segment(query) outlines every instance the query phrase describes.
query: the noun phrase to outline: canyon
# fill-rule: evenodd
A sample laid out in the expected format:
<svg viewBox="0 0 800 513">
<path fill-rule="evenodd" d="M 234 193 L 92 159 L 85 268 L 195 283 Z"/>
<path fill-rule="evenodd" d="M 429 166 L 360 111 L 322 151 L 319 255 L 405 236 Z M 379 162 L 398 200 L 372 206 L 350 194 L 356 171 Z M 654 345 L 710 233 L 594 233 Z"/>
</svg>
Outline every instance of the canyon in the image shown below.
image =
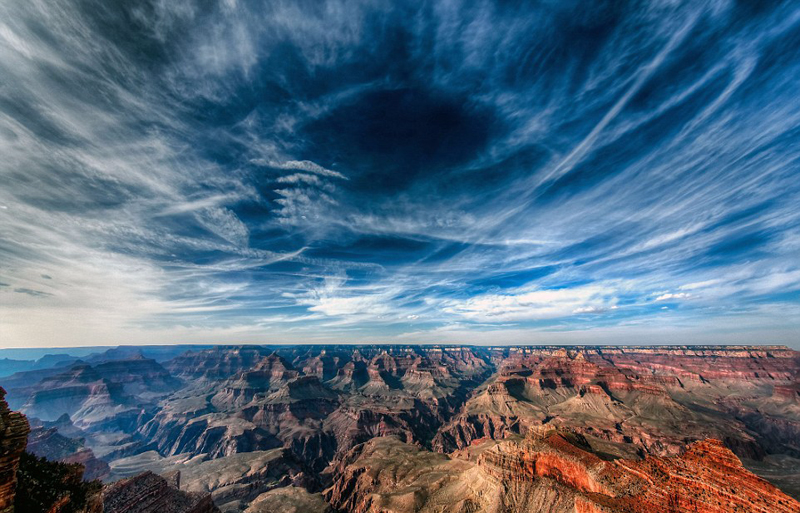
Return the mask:
<svg viewBox="0 0 800 513">
<path fill-rule="evenodd" d="M 167 503 L 172 493 L 186 502 L 186 511 L 222 511 L 487 512 L 520 511 L 637 512 L 641 511 L 776 512 L 800 511 L 800 353 L 781 346 L 527 346 L 509 347 L 364 345 L 310 346 L 196 346 L 184 351 L 121 347 L 78 359 L 59 355 L 52 366 L 29 364 L 26 370 L 1 378 L 9 406 L 25 416 L 5 412 L 0 499 L 13 495 L 14 455 L 26 441 L 29 454 L 84 467 L 84 479 L 106 482 L 103 494 L 121 503 L 147 489 Z"/>
</svg>

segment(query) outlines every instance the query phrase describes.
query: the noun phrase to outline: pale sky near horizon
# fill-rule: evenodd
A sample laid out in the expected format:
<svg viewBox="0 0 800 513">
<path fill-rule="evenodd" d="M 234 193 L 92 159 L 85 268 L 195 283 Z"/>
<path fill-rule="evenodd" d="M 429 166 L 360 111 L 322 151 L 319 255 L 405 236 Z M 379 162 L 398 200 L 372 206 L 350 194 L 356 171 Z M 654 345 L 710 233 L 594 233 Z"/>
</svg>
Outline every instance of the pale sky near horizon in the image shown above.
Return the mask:
<svg viewBox="0 0 800 513">
<path fill-rule="evenodd" d="M 646 2 L 354 1 L 33 0 L 0 3 L 0 348 L 174 343 L 259 344 L 342 342 L 516 344 L 783 344 L 800 348 L 800 3 Z"/>
</svg>

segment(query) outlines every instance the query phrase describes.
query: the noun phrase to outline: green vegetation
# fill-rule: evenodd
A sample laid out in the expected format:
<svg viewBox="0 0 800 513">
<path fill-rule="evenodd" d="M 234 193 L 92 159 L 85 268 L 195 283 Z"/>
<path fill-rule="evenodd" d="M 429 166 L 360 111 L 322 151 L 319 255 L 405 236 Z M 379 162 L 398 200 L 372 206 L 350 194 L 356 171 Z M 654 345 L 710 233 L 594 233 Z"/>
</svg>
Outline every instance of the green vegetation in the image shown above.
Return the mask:
<svg viewBox="0 0 800 513">
<path fill-rule="evenodd" d="M 60 513 L 82 513 L 88 511 L 92 497 L 99 493 L 102 488 L 101 482 L 96 480 L 87 482 L 83 480 L 84 467 L 80 464 L 71 464 L 49 461 L 26 452 L 22 454 L 18 474 L 18 482 L 15 503 L 15 513 L 37 513 L 53 511 Z"/>
</svg>

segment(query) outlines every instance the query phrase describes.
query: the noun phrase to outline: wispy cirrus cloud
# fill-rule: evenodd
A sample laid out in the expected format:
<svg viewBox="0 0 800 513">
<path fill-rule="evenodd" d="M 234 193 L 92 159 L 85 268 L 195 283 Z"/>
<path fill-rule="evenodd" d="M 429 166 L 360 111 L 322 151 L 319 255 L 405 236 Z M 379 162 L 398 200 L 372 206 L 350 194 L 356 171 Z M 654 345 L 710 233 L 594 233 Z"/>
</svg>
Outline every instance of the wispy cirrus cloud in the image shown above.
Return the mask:
<svg viewBox="0 0 800 513">
<path fill-rule="evenodd" d="M 444 309 L 445 312 L 455 314 L 465 318 L 481 322 L 494 322 L 527 321 L 568 317 L 573 315 L 604 312 L 616 308 L 618 300 L 616 296 L 619 292 L 618 288 L 610 284 L 594 284 L 558 289 L 543 289 L 523 290 L 502 294 L 486 294 L 474 296 L 463 301 L 450 302 Z"/>
<path fill-rule="evenodd" d="M 800 327 L 791 313 L 800 299 L 800 181 L 797 173 L 800 108 L 795 96 L 800 64 L 792 39 L 800 23 L 799 6 L 783 1 L 753 11 L 737 2 L 617 2 L 588 6 L 549 2 L 526 7 L 491 1 L 391 5 L 387 2 L 330 0 L 319 2 L 105 2 L 101 8 L 72 0 L 10 2 L 0 6 L 0 282 L 0 317 L 5 345 L 85 344 L 136 341 L 303 341 L 414 340 L 661 341 L 691 333 L 695 341 L 787 341 Z"/>
</svg>

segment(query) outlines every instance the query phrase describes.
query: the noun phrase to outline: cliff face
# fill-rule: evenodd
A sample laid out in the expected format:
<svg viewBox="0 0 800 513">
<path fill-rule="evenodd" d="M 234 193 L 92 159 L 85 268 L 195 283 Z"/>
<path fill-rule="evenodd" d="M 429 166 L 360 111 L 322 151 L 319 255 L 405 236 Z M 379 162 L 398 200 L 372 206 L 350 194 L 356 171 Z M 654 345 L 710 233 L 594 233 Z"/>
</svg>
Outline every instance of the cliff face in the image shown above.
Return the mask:
<svg viewBox="0 0 800 513">
<path fill-rule="evenodd" d="M 219 509 L 215 506 L 209 494 L 183 492 L 177 488 L 181 480 L 179 474 L 171 476 L 172 483 L 165 478 L 149 472 L 145 472 L 135 477 L 119 481 L 107 487 L 103 492 L 104 513 L 220 513 Z"/>
<path fill-rule="evenodd" d="M 465 447 L 483 438 L 501 439 L 543 424 L 565 427 L 617 446 L 632 445 L 650 454 L 672 455 L 680 453 L 687 442 L 711 436 L 722 440 L 742 457 L 760 459 L 767 452 L 795 454 L 797 446 L 793 441 L 800 437 L 800 402 L 795 391 L 800 364 L 795 352 L 782 348 L 679 348 L 517 348 L 489 349 L 498 372 L 485 389 L 477 391 L 458 415 L 440 429 L 433 441 L 434 450 L 448 452 Z"/>
<path fill-rule="evenodd" d="M 87 483 L 83 482 L 84 472 L 84 465 L 50 462 L 25 452 L 28 436 L 30 429 L 26 417 L 19 413 L 10 411 L 4 399 L 5 390 L 0 386 L 0 513 L 14 513 L 15 507 L 18 513 L 45 511 L 49 513 L 56 513 L 60 511 L 74 511 L 78 513 L 102 513 L 102 506 L 98 491 L 101 486 L 99 482 Z"/>
<path fill-rule="evenodd" d="M 152 444 L 162 456 L 172 456 L 185 453 L 220 458 L 243 452 L 285 447 L 313 469 L 321 471 L 337 456 L 375 435 L 397 434 L 407 440 L 422 443 L 431 439 L 440 425 L 456 413 L 473 387 L 490 374 L 491 364 L 471 348 L 440 348 L 363 346 L 356 348 L 340 347 L 318 348 L 289 348 L 267 353 L 265 348 L 217 348 L 181 356 L 164 365 L 196 385 L 178 399 L 165 401 L 158 412 L 138 427 L 138 435 Z"/>
<path fill-rule="evenodd" d="M 14 509 L 14 502 L 17 479 L 17 472 L 21 455 L 25 448 L 29 427 L 27 420 L 22 414 L 10 411 L 4 398 L 6 393 L 4 389 L 0 386 L 0 513 L 11 513 Z"/>
<path fill-rule="evenodd" d="M 37 380 L 34 374 L 28 379 L 21 375 L 10 381 L 14 386 L 8 393 L 26 415 L 45 421 L 53 422 L 67 414 L 76 425 L 83 429 L 98 430 L 120 428 L 125 424 L 125 417 L 135 417 L 144 406 L 152 406 L 158 399 L 181 387 L 181 382 L 172 376 L 159 364 L 151 359 L 137 357 L 124 360 L 108 361 L 93 365 L 83 362 L 78 362 L 49 374 Z"/>
<path fill-rule="evenodd" d="M 236 346 L 232 347 L 217 347 L 201 351 L 190 351 L 167 362 L 165 366 L 172 375 L 187 379 L 222 380 L 229 378 L 241 372 L 251 369 L 263 358 L 268 356 L 272 351 L 258 346 Z"/>
<path fill-rule="evenodd" d="M 622 460 L 606 461 L 587 449 L 580 436 L 572 434 L 552 434 L 544 438 L 486 443 L 484 447 L 474 449 L 467 459 L 445 457 L 426 453 L 395 439 L 375 439 L 352 451 L 337 469 L 338 477 L 324 495 L 334 507 L 357 513 L 392 511 L 403 512 L 493 513 L 498 511 L 569 513 L 681 513 L 691 511 L 707 513 L 787 513 L 800 511 L 800 503 L 782 493 L 778 489 L 744 469 L 738 459 L 718 441 L 708 440 L 692 444 L 683 455 L 669 458 L 649 457 L 642 461 Z"/>
<path fill-rule="evenodd" d="M 90 448 L 85 447 L 83 440 L 70 438 L 59 433 L 57 428 L 34 427 L 28 437 L 27 451 L 34 455 L 47 458 L 52 461 L 60 461 L 66 463 L 79 463 L 85 467 L 84 476 L 86 480 L 103 479 L 109 475 L 110 469 L 107 463 L 96 458 L 93 452 Z"/>
<path fill-rule="evenodd" d="M 640 460 L 624 460 L 604 461 L 591 452 L 574 445 L 561 435 L 555 434 L 541 441 L 528 440 L 520 444 L 503 443 L 484 453 L 478 459 L 478 466 L 502 482 L 550 480 L 573 493 L 576 511 L 648 512 L 655 511 L 670 512 L 701 511 L 705 513 L 724 513 L 736 511 L 759 513 L 799 511 L 800 503 L 782 493 L 778 489 L 746 470 L 736 456 L 719 441 L 711 439 L 692 443 L 682 455 L 668 458 L 653 456 Z"/>
<path fill-rule="evenodd" d="M 639 503 L 668 512 L 670 506 L 715 512 L 713 502 L 730 500 L 716 491 L 705 497 L 698 490 L 730 487 L 734 495 L 747 498 L 746 511 L 757 511 L 759 495 L 770 497 L 727 449 L 751 463 L 800 456 L 800 360 L 797 353 L 780 347 L 568 347 L 305 346 L 277 347 L 222 347 L 186 353 L 160 365 L 141 357 L 102 363 L 76 364 L 26 384 L 29 411 L 43 416 L 42 429 L 31 437 L 33 449 L 50 458 L 74 457 L 92 472 L 93 453 L 111 464 L 113 476 L 130 476 L 145 469 L 160 474 L 178 466 L 197 484 L 201 471 L 223 477 L 184 491 L 210 492 L 221 507 L 245 508 L 261 494 L 285 502 L 299 493 L 274 491 L 289 485 L 309 491 L 308 502 L 318 502 L 320 488 L 333 505 L 347 511 L 570 511 L 639 511 Z M 571 433 L 560 438 L 523 440 L 527 434 L 549 431 Z M 75 412 L 77 425 L 54 418 L 58 409 Z M 267 466 L 253 463 L 266 453 L 276 455 Z M 626 496 L 636 497 L 636 505 L 623 502 Z M 269 509 L 267 499 L 259 501 L 259 509 Z M 46 430 L 56 427 L 66 440 Z M 697 494 L 681 495 L 682 487 Z"/>
<path fill-rule="evenodd" d="M 84 460 L 97 463 L 92 470 L 108 473 L 107 465 L 95 459 L 91 451 L 82 447 L 82 443 L 59 435 L 55 428 L 46 429 L 39 426 L 32 435 L 32 449 L 44 452 L 50 457 L 61 455 L 64 462 L 52 462 L 25 452 L 30 427 L 25 415 L 10 411 L 5 400 L 5 390 L 0 386 L 0 513 L 14 513 L 15 506 L 23 513 L 38 511 L 53 513 L 61 511 L 73 511 L 84 513 L 220 513 L 209 493 L 190 493 L 179 490 L 180 474 L 175 472 L 169 480 L 149 472 L 116 482 L 99 493 L 102 486 L 99 481 L 84 482 Z"/>
</svg>

